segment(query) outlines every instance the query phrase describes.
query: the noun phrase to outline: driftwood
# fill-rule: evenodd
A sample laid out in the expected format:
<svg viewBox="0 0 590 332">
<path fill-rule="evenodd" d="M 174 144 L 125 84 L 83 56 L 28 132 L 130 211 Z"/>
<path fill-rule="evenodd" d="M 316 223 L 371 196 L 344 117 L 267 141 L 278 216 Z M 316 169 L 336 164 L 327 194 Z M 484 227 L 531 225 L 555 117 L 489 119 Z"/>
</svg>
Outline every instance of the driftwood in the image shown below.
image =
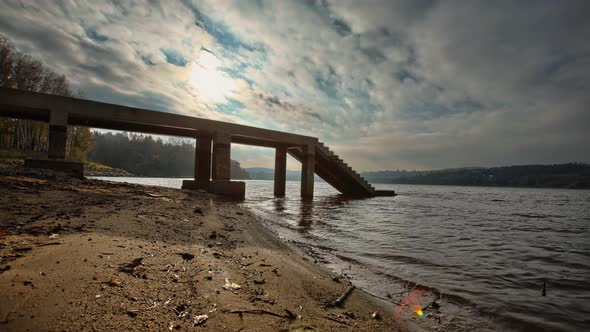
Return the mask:
<svg viewBox="0 0 590 332">
<path fill-rule="evenodd" d="M 325 315 L 326 316 L 322 316 L 327 319 L 338 323 L 341 324 L 350 326 L 350 324 L 348 322 L 342 321 L 332 317 Z"/>
<path fill-rule="evenodd" d="M 36 244 L 39 246 L 45 246 L 60 245 L 64 243 L 61 242 L 46 242 L 48 243 L 44 243 Z"/>
<path fill-rule="evenodd" d="M 296 318 L 296 316 L 291 312 L 287 310 L 284 310 L 288 313 L 286 315 L 282 315 L 269 311 L 261 309 L 249 309 L 245 310 L 233 310 L 229 311 L 229 313 L 234 314 L 251 314 L 266 315 L 270 315 L 276 317 L 282 318 L 289 319 L 291 320 Z"/>
<path fill-rule="evenodd" d="M 352 285 L 339 297 L 334 301 L 333 306 L 339 307 L 342 306 L 348 297 L 356 287 L 353 285 Z"/>
</svg>

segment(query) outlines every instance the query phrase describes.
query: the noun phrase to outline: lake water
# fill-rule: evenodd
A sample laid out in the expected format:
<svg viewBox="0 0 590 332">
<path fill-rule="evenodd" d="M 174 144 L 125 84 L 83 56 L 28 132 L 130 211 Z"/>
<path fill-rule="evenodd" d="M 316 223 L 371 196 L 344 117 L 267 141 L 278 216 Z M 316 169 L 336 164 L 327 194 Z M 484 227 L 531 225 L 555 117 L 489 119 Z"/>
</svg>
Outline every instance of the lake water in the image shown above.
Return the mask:
<svg viewBox="0 0 590 332">
<path fill-rule="evenodd" d="M 361 288 L 406 310 L 408 302 L 416 302 L 422 308 L 434 299 L 440 307 L 435 310 L 432 305 L 424 309 L 424 315 L 410 317 L 419 325 L 444 331 L 590 331 L 590 191 L 545 189 L 403 185 L 375 185 L 379 189 L 395 189 L 399 196 L 354 200 L 344 199 L 326 183 L 316 181 L 315 198 L 311 203 L 299 200 L 299 182 L 287 182 L 287 198 L 273 198 L 273 181 L 253 181 L 247 181 L 246 206 L 252 209 L 282 239 L 300 249 L 336 273 L 343 274 Z M 179 188 L 182 179 L 130 178 L 104 178 L 111 180 Z M 546 296 L 542 296 L 543 283 L 546 285 Z"/>
</svg>

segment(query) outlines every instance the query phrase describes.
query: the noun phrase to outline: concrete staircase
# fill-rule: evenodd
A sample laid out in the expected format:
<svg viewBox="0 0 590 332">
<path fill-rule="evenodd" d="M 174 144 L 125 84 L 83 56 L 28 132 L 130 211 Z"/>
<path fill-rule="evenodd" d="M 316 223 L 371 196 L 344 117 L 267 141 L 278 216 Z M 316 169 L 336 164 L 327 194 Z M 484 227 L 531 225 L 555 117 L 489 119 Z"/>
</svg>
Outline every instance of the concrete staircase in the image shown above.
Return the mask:
<svg viewBox="0 0 590 332">
<path fill-rule="evenodd" d="M 348 196 L 357 197 L 392 196 L 396 194 L 392 191 L 377 191 L 362 177 L 332 151 L 322 142 L 318 142 L 315 147 L 315 173 L 343 194 Z M 288 153 L 298 161 L 302 161 L 304 153 L 302 148 L 297 147 L 288 149 Z"/>
</svg>

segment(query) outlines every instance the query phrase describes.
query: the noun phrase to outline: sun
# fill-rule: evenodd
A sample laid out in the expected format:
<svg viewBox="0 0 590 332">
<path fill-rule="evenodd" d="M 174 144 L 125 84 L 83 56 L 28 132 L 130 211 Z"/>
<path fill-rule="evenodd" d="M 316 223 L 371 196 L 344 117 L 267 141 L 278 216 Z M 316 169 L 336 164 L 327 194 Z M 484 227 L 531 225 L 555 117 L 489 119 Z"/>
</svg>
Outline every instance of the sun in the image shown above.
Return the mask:
<svg viewBox="0 0 590 332">
<path fill-rule="evenodd" d="M 205 100 L 218 103 L 225 101 L 227 97 L 232 95 L 235 89 L 235 81 L 229 77 L 223 72 L 219 70 L 221 62 L 215 55 L 210 52 L 203 50 L 201 50 L 198 61 L 191 64 L 189 81 L 192 87 L 197 90 L 200 96 Z"/>
</svg>

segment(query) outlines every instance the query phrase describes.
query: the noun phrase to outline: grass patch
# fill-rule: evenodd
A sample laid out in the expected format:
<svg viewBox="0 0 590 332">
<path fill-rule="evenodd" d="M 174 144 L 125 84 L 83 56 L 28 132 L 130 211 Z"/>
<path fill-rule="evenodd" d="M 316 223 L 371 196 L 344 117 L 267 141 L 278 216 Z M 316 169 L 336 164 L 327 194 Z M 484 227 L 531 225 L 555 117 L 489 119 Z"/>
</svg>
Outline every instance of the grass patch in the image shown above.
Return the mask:
<svg viewBox="0 0 590 332">
<path fill-rule="evenodd" d="M 86 163 L 85 161 L 85 167 L 89 169 L 101 170 L 103 171 L 112 170 L 113 168 L 107 165 L 102 164 L 91 161 L 87 161 Z"/>
</svg>

